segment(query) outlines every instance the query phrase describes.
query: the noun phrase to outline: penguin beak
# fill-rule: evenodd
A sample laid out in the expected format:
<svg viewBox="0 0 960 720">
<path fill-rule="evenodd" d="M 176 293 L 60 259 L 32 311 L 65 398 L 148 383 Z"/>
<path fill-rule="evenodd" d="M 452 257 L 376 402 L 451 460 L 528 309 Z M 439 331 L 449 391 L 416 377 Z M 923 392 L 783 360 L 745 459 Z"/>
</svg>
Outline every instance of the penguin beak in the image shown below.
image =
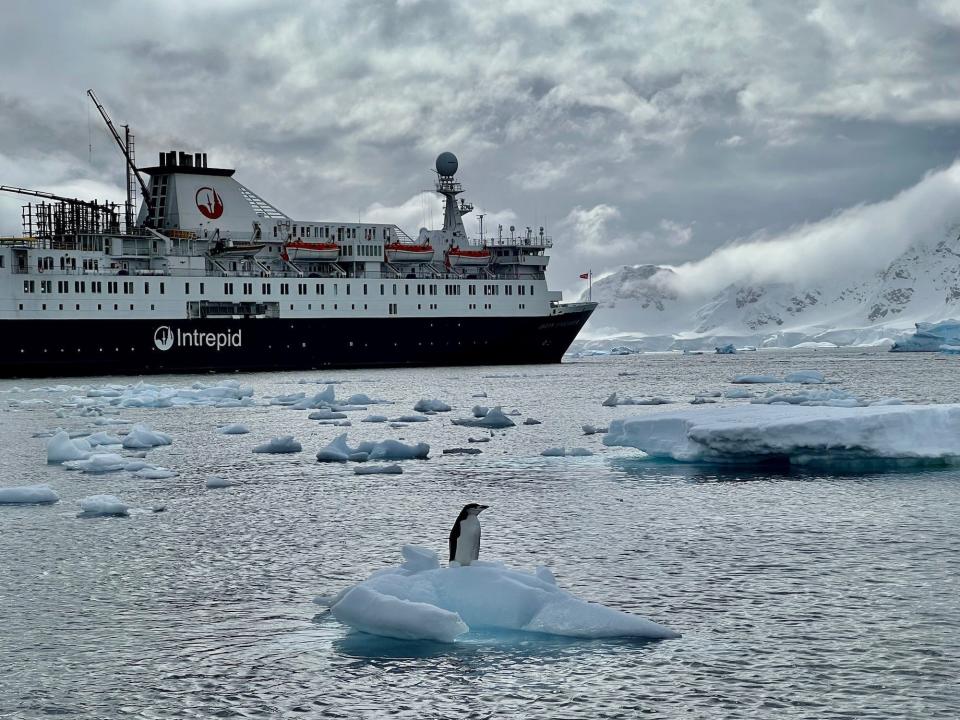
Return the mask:
<svg viewBox="0 0 960 720">
<path fill-rule="evenodd" d="M 478 513 L 484 511 L 482 510 L 488 509 L 489 506 L 485 505 L 480 505 L 478 511 Z"/>
</svg>

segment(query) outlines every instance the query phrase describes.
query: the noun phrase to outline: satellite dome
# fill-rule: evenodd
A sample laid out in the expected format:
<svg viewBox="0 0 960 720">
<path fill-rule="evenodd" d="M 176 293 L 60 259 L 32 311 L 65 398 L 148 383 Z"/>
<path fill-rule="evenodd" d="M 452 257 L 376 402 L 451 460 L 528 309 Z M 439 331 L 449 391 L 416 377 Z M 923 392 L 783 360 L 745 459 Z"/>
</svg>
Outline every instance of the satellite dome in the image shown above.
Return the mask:
<svg viewBox="0 0 960 720">
<path fill-rule="evenodd" d="M 458 161 L 455 155 L 450 152 L 443 152 L 436 158 L 436 169 L 439 175 L 446 177 L 452 176 L 456 173 L 458 166 Z"/>
</svg>

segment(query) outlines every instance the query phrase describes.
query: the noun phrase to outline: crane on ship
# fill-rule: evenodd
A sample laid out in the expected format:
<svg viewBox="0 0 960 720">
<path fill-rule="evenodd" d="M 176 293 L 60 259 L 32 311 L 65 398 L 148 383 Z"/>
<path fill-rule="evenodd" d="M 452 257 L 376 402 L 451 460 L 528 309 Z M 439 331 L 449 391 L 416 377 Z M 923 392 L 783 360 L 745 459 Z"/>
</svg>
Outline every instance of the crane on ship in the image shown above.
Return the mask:
<svg viewBox="0 0 960 720">
<path fill-rule="evenodd" d="M 88 89 L 87 94 L 95 105 L 125 158 L 126 164 L 126 188 L 127 196 L 125 212 L 126 227 L 128 232 L 132 229 L 134 222 L 137 183 L 140 186 L 143 198 L 148 210 L 146 224 L 149 225 L 154 213 L 153 198 L 143 177 L 136 166 L 134 154 L 134 138 L 128 125 L 123 126 L 125 131 L 124 138 L 121 137 L 105 108 L 100 102 L 92 89 Z"/>
</svg>

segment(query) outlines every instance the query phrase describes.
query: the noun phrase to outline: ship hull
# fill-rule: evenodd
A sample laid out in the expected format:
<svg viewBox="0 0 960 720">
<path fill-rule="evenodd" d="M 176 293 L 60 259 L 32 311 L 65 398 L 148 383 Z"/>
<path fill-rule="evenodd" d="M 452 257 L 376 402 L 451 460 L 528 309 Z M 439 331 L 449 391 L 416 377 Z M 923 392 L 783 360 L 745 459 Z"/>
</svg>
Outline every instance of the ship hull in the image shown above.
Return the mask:
<svg viewBox="0 0 960 720">
<path fill-rule="evenodd" d="M 290 319 L 274 318 L 167 320 L 70 320 L 0 321 L 6 342 L 0 350 L 0 377 L 26 377 L 289 370 L 386 367 L 558 363 L 592 312 L 592 306 L 547 316 L 518 317 L 330 318 Z"/>
</svg>

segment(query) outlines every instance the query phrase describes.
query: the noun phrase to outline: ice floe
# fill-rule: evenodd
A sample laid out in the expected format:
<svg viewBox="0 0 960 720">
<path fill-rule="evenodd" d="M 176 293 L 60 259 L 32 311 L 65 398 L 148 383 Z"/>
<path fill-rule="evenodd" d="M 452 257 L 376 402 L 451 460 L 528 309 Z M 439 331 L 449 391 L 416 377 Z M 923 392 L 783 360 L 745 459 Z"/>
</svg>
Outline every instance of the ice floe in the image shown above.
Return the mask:
<svg viewBox="0 0 960 720">
<path fill-rule="evenodd" d="M 825 377 L 823 373 L 817 370 L 801 370 L 787 374 L 784 379 L 784 382 L 789 383 L 812 384 L 821 384 L 825 382 Z"/>
<path fill-rule="evenodd" d="M 283 454 L 288 453 L 297 453 L 302 451 L 302 445 L 291 435 L 287 435 L 271 439 L 270 441 L 255 446 L 252 450 L 253 453 Z"/>
<path fill-rule="evenodd" d="M 102 516 L 127 516 L 129 507 L 116 496 L 107 494 L 99 494 L 83 498 L 79 502 L 81 509 L 79 515 L 83 517 Z"/>
<path fill-rule="evenodd" d="M 225 434 L 231 435 L 236 434 L 246 434 L 250 432 L 249 428 L 245 425 L 240 423 L 231 423 L 218 427 L 218 433 Z"/>
<path fill-rule="evenodd" d="M 360 422 L 373 423 L 384 423 L 388 422 L 388 417 L 384 415 L 369 415 Z"/>
<path fill-rule="evenodd" d="M 7 487 L 0 487 L 0 505 L 5 504 L 51 504 L 59 501 L 59 495 L 47 485 L 42 484 L 38 485 L 31 485 Z"/>
<path fill-rule="evenodd" d="M 810 406 L 855 407 L 866 404 L 851 394 L 837 389 L 812 389 L 792 392 L 785 391 L 769 392 L 761 397 L 753 397 L 750 402 L 754 404 L 788 404 Z"/>
<path fill-rule="evenodd" d="M 483 451 L 477 448 L 466 448 L 456 447 L 454 448 L 447 448 L 442 451 L 442 454 L 447 455 L 456 455 L 460 454 L 465 455 L 474 455 L 479 454 Z"/>
<path fill-rule="evenodd" d="M 746 388 L 731 388 L 723 393 L 723 397 L 726 399 L 745 399 L 754 397 L 754 393 Z"/>
<path fill-rule="evenodd" d="M 608 432 L 608 427 L 604 426 L 596 426 L 589 424 L 585 424 L 581 426 L 581 428 L 584 435 L 602 434 Z"/>
<path fill-rule="evenodd" d="M 179 474 L 175 471 L 160 467 L 145 467 L 133 473 L 136 476 L 142 478 L 155 480 L 173 478 Z"/>
<path fill-rule="evenodd" d="M 630 405 L 643 406 L 651 406 L 668 404 L 672 404 L 671 400 L 660 397 L 643 398 L 639 399 L 629 398 L 619 398 L 617 392 L 614 392 L 600 404 L 605 407 L 630 406 Z"/>
<path fill-rule="evenodd" d="M 331 615 L 347 626 L 371 634 L 402 639 L 450 642 L 473 629 L 502 629 L 585 638 L 632 637 L 654 639 L 678 638 L 679 634 L 668 628 L 641 617 L 582 600 L 557 586 L 548 568 L 539 568 L 533 573 L 511 569 L 499 564 L 477 561 L 468 566 L 441 568 L 436 554 L 427 549 L 404 545 L 405 564 L 381 570 L 329 600 L 318 598 L 318 602 L 331 605 Z"/>
<path fill-rule="evenodd" d="M 402 474 L 404 469 L 399 465 L 393 464 L 391 465 L 359 465 L 354 468 L 354 473 L 358 475 L 381 474 Z"/>
<path fill-rule="evenodd" d="M 503 413 L 501 408 L 499 406 L 488 409 L 484 415 L 479 417 L 456 419 L 450 421 L 456 425 L 470 427 L 478 427 L 496 429 L 514 427 L 516 423 Z"/>
<path fill-rule="evenodd" d="M 523 425 L 537 425 L 542 424 L 542 421 L 531 417 L 529 417 L 524 420 Z"/>
<path fill-rule="evenodd" d="M 90 474 L 101 474 L 121 471 L 126 469 L 128 462 L 123 456 L 116 453 L 94 453 L 89 455 L 86 459 L 64 461 L 62 464 L 66 469 L 79 471 Z"/>
<path fill-rule="evenodd" d="M 347 417 L 346 413 L 333 411 L 329 409 L 320 409 L 309 414 L 307 419 L 314 420 L 335 420 L 348 418 Z"/>
<path fill-rule="evenodd" d="M 236 482 L 222 477 L 211 477 L 206 479 L 205 486 L 208 489 L 218 489 L 230 487 L 236 485 Z"/>
<path fill-rule="evenodd" d="M 102 404 L 123 408 L 160 408 L 184 406 L 235 407 L 253 405 L 253 388 L 242 386 L 238 381 L 225 380 L 215 384 L 194 383 L 189 388 L 141 383 L 126 386 L 112 385 L 87 389 L 85 398 L 73 398 L 80 405 L 88 405 L 90 400 L 98 401 Z"/>
<path fill-rule="evenodd" d="M 652 457 L 694 462 L 756 463 L 773 461 L 794 464 L 834 465 L 852 468 L 882 464 L 941 464 L 960 460 L 960 405 L 888 405 L 861 407 L 807 407 L 795 405 L 738 405 L 706 409 L 673 411 L 614 421 L 604 441 L 604 445 L 636 447 Z"/>
</svg>

